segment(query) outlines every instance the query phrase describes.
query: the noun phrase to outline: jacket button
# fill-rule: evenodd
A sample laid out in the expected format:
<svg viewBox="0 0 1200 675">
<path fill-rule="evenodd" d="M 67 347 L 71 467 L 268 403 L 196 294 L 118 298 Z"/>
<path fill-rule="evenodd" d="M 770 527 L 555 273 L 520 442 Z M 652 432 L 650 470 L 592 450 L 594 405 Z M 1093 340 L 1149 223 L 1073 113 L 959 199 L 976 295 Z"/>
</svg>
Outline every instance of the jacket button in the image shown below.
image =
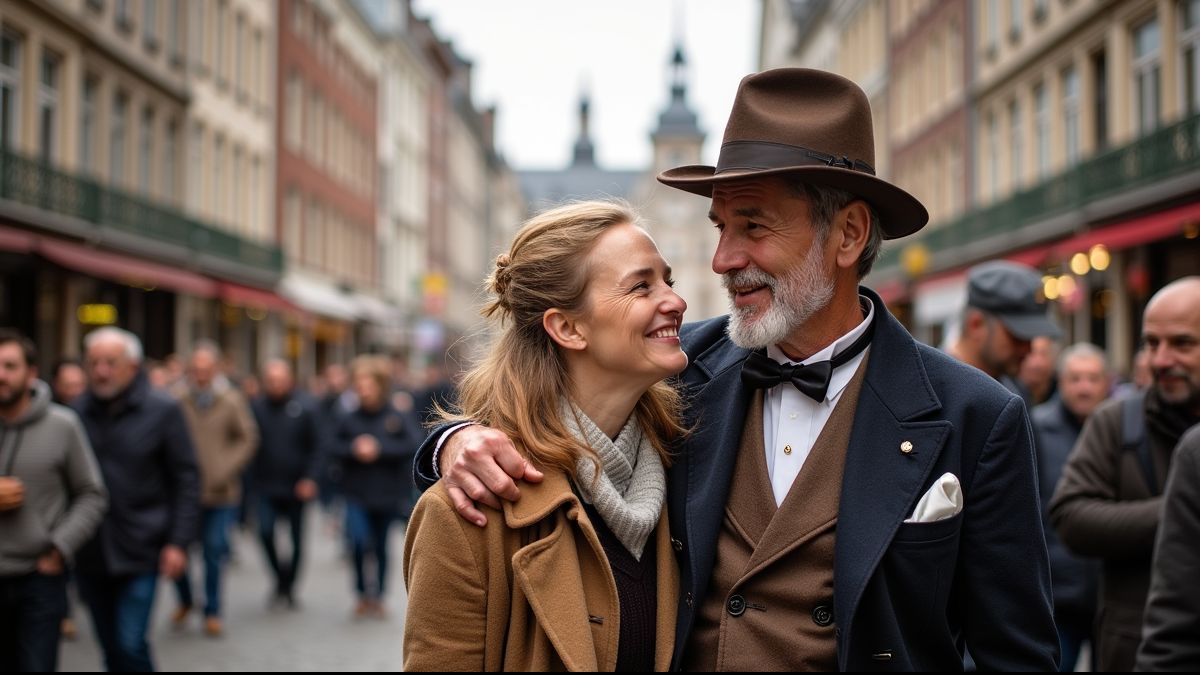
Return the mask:
<svg viewBox="0 0 1200 675">
<path fill-rule="evenodd" d="M 692 592 L 688 592 L 685 597 L 685 603 L 689 609 L 693 608 L 694 601 Z"/>
<path fill-rule="evenodd" d="M 727 603 L 727 610 L 730 615 L 736 617 L 740 616 L 745 613 L 746 605 L 744 598 L 739 595 L 735 595 L 730 597 Z"/>
<path fill-rule="evenodd" d="M 829 626 L 833 621 L 833 612 L 828 606 L 820 605 L 815 608 L 812 613 L 812 618 L 815 624 L 819 626 Z"/>
<path fill-rule="evenodd" d="M 683 548 L 683 543 L 679 540 L 671 537 L 671 544 L 676 552 L 682 552 Z"/>
</svg>

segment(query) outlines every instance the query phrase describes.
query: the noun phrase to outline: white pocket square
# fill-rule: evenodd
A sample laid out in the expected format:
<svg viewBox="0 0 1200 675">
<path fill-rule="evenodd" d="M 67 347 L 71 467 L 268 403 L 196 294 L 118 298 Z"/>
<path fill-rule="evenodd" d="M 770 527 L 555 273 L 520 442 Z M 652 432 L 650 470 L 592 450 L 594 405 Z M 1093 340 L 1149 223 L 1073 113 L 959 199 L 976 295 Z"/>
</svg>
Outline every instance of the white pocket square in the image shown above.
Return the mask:
<svg viewBox="0 0 1200 675">
<path fill-rule="evenodd" d="M 926 493 L 920 499 L 913 513 L 904 523 L 928 523 L 950 518 L 958 514 L 963 508 L 963 498 L 960 483 L 956 476 L 948 472 L 940 476 Z"/>
</svg>

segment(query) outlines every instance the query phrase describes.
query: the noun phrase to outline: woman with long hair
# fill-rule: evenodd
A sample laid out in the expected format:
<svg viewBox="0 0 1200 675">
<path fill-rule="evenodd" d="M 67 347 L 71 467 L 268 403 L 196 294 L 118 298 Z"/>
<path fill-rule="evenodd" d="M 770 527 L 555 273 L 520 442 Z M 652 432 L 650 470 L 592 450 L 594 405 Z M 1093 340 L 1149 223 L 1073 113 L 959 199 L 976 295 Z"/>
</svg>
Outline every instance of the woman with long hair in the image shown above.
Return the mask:
<svg viewBox="0 0 1200 675">
<path fill-rule="evenodd" d="M 437 483 L 419 500 L 407 531 L 404 568 L 409 600 L 404 639 L 404 670 L 666 670 L 673 647 L 678 578 L 667 525 L 665 470 L 672 442 L 683 435 L 680 396 L 663 380 L 680 372 L 688 365 L 677 336 L 686 304 L 673 290 L 670 270 L 634 212 L 624 203 L 591 201 L 568 204 L 533 217 L 520 229 L 508 253 L 499 256 L 487 284 L 494 297 L 482 313 L 502 320 L 502 331 L 486 356 L 460 384 L 458 409 L 442 420 L 471 420 L 506 432 L 529 461 L 545 474 L 543 482 L 522 487 L 521 500 L 487 512 L 487 524 L 481 528 L 465 523 L 455 511 L 444 483 Z"/>
</svg>

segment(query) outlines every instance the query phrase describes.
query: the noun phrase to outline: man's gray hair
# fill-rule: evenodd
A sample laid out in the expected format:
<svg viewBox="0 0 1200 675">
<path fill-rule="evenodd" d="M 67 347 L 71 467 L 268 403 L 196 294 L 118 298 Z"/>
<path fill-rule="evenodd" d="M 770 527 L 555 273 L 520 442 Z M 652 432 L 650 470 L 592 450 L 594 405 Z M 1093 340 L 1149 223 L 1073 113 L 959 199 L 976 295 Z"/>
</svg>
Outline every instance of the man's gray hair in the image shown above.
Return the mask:
<svg viewBox="0 0 1200 675">
<path fill-rule="evenodd" d="M 795 177 L 786 181 L 794 195 L 808 201 L 811 219 L 821 242 L 826 240 L 831 230 L 834 213 L 860 197 L 844 190 L 808 183 L 799 178 Z M 864 200 L 870 215 L 870 230 L 867 241 L 858 261 L 858 279 L 862 279 L 868 274 L 882 249 L 883 233 L 880 224 L 880 217 L 874 208 Z"/>
<path fill-rule="evenodd" d="M 1106 352 L 1094 344 L 1086 342 L 1078 342 L 1064 349 L 1060 354 L 1057 365 L 1057 371 L 1060 377 L 1062 375 L 1067 363 L 1072 359 L 1078 357 L 1087 357 L 1099 360 L 1103 367 L 1106 373 L 1110 372 L 1110 368 Z"/>
<path fill-rule="evenodd" d="M 200 352 L 206 352 L 212 355 L 215 360 L 219 361 L 221 358 L 221 350 L 218 344 L 210 339 L 204 338 L 197 341 L 193 346 L 191 354 L 194 355 Z"/>
<path fill-rule="evenodd" d="M 112 326 L 105 326 L 88 333 L 84 339 L 85 350 L 89 350 L 97 343 L 113 341 L 120 342 L 124 347 L 125 356 L 135 363 L 140 364 L 143 359 L 143 348 L 140 339 L 133 333 L 123 329 Z"/>
</svg>

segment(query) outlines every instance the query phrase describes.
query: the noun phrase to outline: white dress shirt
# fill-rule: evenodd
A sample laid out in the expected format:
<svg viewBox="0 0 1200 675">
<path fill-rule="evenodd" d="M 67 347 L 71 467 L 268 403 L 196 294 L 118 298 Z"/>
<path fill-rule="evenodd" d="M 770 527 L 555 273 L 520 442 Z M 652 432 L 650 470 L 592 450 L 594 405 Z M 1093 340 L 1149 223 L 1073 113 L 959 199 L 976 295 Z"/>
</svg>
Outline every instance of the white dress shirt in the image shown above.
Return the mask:
<svg viewBox="0 0 1200 675">
<path fill-rule="evenodd" d="M 767 467 L 777 507 L 784 500 L 809 455 L 813 445 L 830 417 L 835 406 L 869 350 L 870 346 L 833 371 L 825 399 L 819 403 L 800 391 L 789 381 L 764 391 L 763 428 Z M 862 303 L 867 312 L 866 318 L 853 329 L 801 363 L 807 364 L 831 359 L 858 339 L 870 326 L 874 314 L 873 303 L 863 297 Z M 767 348 L 768 357 L 780 363 L 796 365 L 775 345 Z"/>
</svg>

